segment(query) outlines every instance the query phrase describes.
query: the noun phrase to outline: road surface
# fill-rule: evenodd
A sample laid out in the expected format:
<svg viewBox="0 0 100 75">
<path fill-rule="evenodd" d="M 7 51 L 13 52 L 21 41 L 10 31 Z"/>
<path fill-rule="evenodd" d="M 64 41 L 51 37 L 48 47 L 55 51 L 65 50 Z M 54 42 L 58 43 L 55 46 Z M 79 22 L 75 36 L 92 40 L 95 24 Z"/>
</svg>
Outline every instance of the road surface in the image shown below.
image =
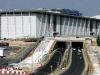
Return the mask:
<svg viewBox="0 0 100 75">
<path fill-rule="evenodd" d="M 73 50 L 72 57 L 72 61 L 71 65 L 68 70 L 63 72 L 63 73 L 60 74 L 62 75 L 81 75 L 82 71 L 83 73 L 84 67 L 84 61 L 82 52 L 81 52 L 77 50 Z"/>
</svg>

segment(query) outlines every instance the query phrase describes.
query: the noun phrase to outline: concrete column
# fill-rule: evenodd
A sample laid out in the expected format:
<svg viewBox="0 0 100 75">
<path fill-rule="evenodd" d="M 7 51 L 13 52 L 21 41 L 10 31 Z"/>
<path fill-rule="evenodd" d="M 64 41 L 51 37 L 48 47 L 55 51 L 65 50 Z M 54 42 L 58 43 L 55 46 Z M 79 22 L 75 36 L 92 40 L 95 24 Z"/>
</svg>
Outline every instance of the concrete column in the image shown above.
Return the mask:
<svg viewBox="0 0 100 75">
<path fill-rule="evenodd" d="M 73 36 L 73 32 L 75 24 L 74 26 L 74 23 L 75 19 L 73 17 L 72 22 L 71 28 L 70 35 Z"/>
<path fill-rule="evenodd" d="M 39 36 L 42 36 L 42 26 L 43 14 L 41 14 L 40 21 L 40 27 L 39 32 Z"/>
<path fill-rule="evenodd" d="M 23 36 L 21 37 L 24 37 L 24 22 L 23 17 L 23 13 L 21 11 L 22 23 L 22 34 Z"/>
<path fill-rule="evenodd" d="M 0 17 L 0 39 L 2 39 L 1 36 L 1 14 Z"/>
<path fill-rule="evenodd" d="M 17 35 L 16 30 L 16 16 L 14 12 L 13 11 L 14 20 L 15 32 L 15 40 L 16 38 L 16 33 Z"/>
<path fill-rule="evenodd" d="M 30 38 L 32 34 L 31 30 L 32 31 L 31 27 L 32 29 L 31 18 L 31 13 L 29 11 L 29 19 L 30 31 Z"/>
<path fill-rule="evenodd" d="M 64 23 L 63 28 L 63 35 L 64 37 L 66 32 L 65 31 L 66 28 L 65 25 L 66 21 L 66 17 L 64 17 L 64 21 L 63 25 Z"/>
<path fill-rule="evenodd" d="M 100 23 L 99 21 L 98 32 L 99 32 L 98 34 L 100 37 Z"/>
<path fill-rule="evenodd" d="M 68 19 L 68 23 L 67 32 L 66 32 L 69 37 L 70 32 L 69 34 L 69 32 L 70 20 L 70 16 Z"/>
<path fill-rule="evenodd" d="M 56 31 L 58 34 L 59 36 L 60 34 L 60 16 L 57 16 L 57 17 L 56 21 L 57 19 L 56 23 L 57 21 Z"/>
<path fill-rule="evenodd" d="M 90 19 L 88 19 L 87 31 L 87 36 L 90 36 Z"/>
<path fill-rule="evenodd" d="M 99 35 L 100 37 L 100 22 L 97 22 L 97 37 Z"/>
<path fill-rule="evenodd" d="M 45 17 L 47 17 L 45 19 L 45 23 L 44 32 L 44 36 L 46 36 L 47 32 L 47 20 L 48 18 L 47 13 Z"/>
<path fill-rule="evenodd" d="M 81 17 L 80 25 L 79 32 L 79 36 L 81 36 L 82 28 L 82 19 Z"/>
<path fill-rule="evenodd" d="M 53 34 L 53 15 L 51 13 L 50 18 L 50 35 L 52 38 Z"/>
<path fill-rule="evenodd" d="M 87 35 L 86 34 L 86 19 L 84 20 L 83 31 L 83 36 Z"/>
<path fill-rule="evenodd" d="M 93 31 L 95 37 L 96 35 L 96 21 L 93 21 Z"/>
<path fill-rule="evenodd" d="M 6 11 L 7 23 L 7 37 L 9 40 L 9 24 L 8 13 Z"/>
<path fill-rule="evenodd" d="M 77 36 L 77 35 L 78 31 L 77 33 L 78 29 L 78 22 L 79 22 L 77 17 L 76 23 L 75 32 L 75 36 Z"/>
</svg>

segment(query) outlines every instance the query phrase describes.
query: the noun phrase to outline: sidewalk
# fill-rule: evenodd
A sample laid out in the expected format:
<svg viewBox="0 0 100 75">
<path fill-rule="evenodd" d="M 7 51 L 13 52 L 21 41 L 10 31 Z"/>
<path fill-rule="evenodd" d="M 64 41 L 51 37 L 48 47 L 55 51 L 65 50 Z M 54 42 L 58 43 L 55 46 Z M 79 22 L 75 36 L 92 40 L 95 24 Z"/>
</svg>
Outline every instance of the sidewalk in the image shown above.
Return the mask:
<svg viewBox="0 0 100 75">
<path fill-rule="evenodd" d="M 92 46 L 88 46 L 88 54 L 91 62 L 93 66 L 93 75 L 100 75 L 100 48 L 98 47 Z"/>
</svg>

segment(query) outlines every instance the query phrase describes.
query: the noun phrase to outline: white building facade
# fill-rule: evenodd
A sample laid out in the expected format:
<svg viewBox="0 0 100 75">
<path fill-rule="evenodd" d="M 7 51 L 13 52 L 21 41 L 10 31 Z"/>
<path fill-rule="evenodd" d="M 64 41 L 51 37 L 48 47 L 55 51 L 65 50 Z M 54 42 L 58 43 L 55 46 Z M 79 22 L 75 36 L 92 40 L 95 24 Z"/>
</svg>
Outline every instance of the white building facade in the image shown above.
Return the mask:
<svg viewBox="0 0 100 75">
<path fill-rule="evenodd" d="M 29 38 L 32 37 L 37 37 L 46 36 L 44 37 L 48 36 L 52 37 L 54 32 L 58 33 L 57 34 L 57 36 L 67 37 L 68 36 L 79 36 L 84 37 L 91 36 L 91 34 L 92 32 L 94 36 L 96 36 L 100 35 L 100 19 L 98 19 L 86 17 L 71 16 L 59 13 L 52 12 L 46 11 L 40 10 L 42 11 L 34 10 L 36 11 L 32 10 L 28 10 L 30 11 L 4 11 L 0 12 L 0 38 L 3 39 L 5 38 L 10 39 L 22 38 L 29 37 Z"/>
</svg>

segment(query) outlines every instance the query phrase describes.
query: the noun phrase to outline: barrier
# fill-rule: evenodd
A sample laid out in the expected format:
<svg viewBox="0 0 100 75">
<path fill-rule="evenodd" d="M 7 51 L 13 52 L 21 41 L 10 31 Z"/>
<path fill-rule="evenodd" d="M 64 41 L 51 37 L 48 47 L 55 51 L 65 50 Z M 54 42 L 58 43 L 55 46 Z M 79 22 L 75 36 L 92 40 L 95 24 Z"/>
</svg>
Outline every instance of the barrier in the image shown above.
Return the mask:
<svg viewBox="0 0 100 75">
<path fill-rule="evenodd" d="M 87 56 L 85 52 L 83 51 L 85 50 L 82 50 L 83 54 L 83 56 L 85 63 L 85 67 L 81 75 L 87 75 L 88 66 L 87 57 L 85 56 Z"/>
<path fill-rule="evenodd" d="M 21 70 L 16 69 L 18 70 L 16 70 L 12 68 L 3 68 L 1 69 L 0 70 L 0 75 L 4 75 L 2 74 L 6 75 L 9 74 L 10 75 L 14 75 L 12 74 L 17 75 L 29 75 L 31 73 L 27 71 L 28 72 Z"/>
<path fill-rule="evenodd" d="M 85 66 L 84 70 L 81 75 L 92 75 L 93 71 L 93 68 L 91 63 L 89 59 L 89 56 L 88 55 L 86 46 L 84 44 L 84 48 L 83 52 L 82 50 L 85 61 Z"/>
</svg>

